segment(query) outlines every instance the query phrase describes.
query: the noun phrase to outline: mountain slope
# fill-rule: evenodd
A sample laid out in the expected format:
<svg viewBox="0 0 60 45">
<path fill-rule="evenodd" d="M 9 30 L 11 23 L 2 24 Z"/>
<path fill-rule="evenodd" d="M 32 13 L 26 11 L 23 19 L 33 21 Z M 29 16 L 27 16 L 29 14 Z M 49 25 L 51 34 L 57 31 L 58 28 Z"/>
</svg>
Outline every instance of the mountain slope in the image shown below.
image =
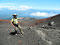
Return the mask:
<svg viewBox="0 0 60 45">
<path fill-rule="evenodd" d="M 59 21 L 60 23 L 59 19 L 60 21 L 59 17 L 60 19 L 60 13 L 59 15 L 45 19 L 38 20 L 36 19 L 25 18 L 24 20 L 19 20 L 20 23 L 18 23 L 22 26 L 22 30 L 23 30 L 25 34 L 24 33 L 24 38 L 21 34 L 15 35 L 10 35 L 10 32 L 13 31 L 14 31 L 14 30 L 10 23 L 9 22 L 11 21 L 5 20 L 0 20 L 0 44 L 3 45 L 60 45 L 60 28 L 59 30 L 60 26 L 59 28 L 56 26 L 57 25 L 60 25 Z M 55 25 L 51 26 L 48 25 L 49 21 L 50 23 L 52 21 L 56 22 L 54 23 Z M 46 25 L 45 26 L 43 29 L 42 25 Z M 31 27 L 31 28 L 30 29 L 30 27 Z"/>
</svg>

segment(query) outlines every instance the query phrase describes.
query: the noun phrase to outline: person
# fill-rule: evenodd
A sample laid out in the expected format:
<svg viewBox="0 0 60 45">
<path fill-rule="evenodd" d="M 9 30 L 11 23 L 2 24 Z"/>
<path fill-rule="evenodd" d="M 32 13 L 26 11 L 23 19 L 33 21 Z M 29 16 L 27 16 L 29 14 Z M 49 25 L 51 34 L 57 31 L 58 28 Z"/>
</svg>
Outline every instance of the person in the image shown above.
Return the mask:
<svg viewBox="0 0 60 45">
<path fill-rule="evenodd" d="M 22 27 L 18 24 L 18 20 L 20 19 L 24 19 L 23 18 L 17 18 L 17 15 L 15 14 L 13 14 L 13 18 L 11 20 L 11 25 L 13 26 L 15 31 L 17 32 L 17 27 L 22 35 L 24 34 L 24 33 L 21 28 Z M 16 34 L 17 36 L 17 33 Z"/>
</svg>

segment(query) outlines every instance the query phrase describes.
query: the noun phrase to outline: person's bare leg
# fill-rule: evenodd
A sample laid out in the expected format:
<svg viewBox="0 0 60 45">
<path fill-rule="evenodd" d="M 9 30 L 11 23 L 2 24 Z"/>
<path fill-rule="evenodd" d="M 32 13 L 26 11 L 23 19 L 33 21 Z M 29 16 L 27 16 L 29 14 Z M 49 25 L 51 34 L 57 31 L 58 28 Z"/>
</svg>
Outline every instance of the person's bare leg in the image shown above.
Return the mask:
<svg viewBox="0 0 60 45">
<path fill-rule="evenodd" d="M 24 33 L 22 30 L 20 25 L 18 25 L 19 30 L 21 34 L 25 34 Z"/>
</svg>

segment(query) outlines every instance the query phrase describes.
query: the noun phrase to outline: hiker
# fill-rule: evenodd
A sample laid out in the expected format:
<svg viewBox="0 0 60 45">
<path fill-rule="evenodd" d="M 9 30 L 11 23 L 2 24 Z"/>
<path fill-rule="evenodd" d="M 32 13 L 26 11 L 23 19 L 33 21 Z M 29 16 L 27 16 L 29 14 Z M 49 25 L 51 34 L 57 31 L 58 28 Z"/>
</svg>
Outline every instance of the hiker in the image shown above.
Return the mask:
<svg viewBox="0 0 60 45">
<path fill-rule="evenodd" d="M 17 31 L 17 27 L 22 35 L 25 33 L 22 31 L 20 24 L 19 26 L 18 24 L 18 20 L 20 19 L 24 19 L 22 18 L 17 18 L 17 15 L 15 14 L 13 14 L 13 17 L 11 21 L 11 25 L 13 26 L 15 31 Z M 17 36 L 17 33 L 16 34 Z"/>
</svg>

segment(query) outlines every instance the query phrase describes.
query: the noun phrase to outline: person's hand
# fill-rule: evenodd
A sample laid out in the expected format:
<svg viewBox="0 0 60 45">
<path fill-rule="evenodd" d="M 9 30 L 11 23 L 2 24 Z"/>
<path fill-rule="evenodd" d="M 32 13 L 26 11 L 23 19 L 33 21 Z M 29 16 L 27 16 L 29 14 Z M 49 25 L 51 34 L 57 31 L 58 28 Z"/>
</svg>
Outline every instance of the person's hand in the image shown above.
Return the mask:
<svg viewBox="0 0 60 45">
<path fill-rule="evenodd" d="M 12 23 L 11 21 L 11 25 L 14 27 L 15 27 Z"/>
<path fill-rule="evenodd" d="M 16 27 L 14 25 L 11 26 Z"/>
<path fill-rule="evenodd" d="M 24 17 L 20 17 L 22 18 L 17 18 L 20 19 L 24 19 Z"/>
</svg>

